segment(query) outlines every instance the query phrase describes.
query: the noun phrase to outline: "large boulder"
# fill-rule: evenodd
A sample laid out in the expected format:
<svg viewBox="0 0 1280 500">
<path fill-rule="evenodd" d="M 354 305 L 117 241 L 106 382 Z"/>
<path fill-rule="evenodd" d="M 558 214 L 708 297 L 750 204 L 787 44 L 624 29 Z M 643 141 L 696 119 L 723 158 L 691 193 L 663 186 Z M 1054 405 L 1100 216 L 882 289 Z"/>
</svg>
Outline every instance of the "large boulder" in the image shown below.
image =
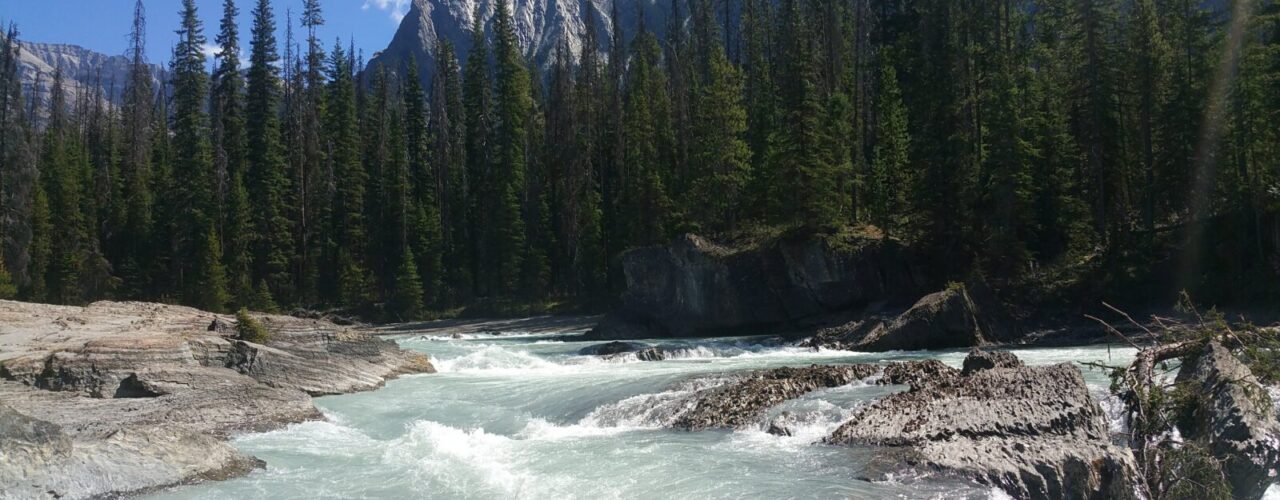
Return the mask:
<svg viewBox="0 0 1280 500">
<path fill-rule="evenodd" d="M 1183 365 L 1178 377 L 1180 382 L 1192 384 L 1199 396 L 1194 418 L 1185 424 L 1181 430 L 1186 439 L 1201 440 L 1207 444 L 1207 449 L 1221 464 L 1233 496 L 1240 499 L 1260 499 L 1276 478 L 1280 460 L 1280 426 L 1277 422 L 1273 405 L 1251 370 L 1226 348 L 1217 342 L 1210 342 L 1199 357 L 1192 362 Z"/>
<path fill-rule="evenodd" d="M 997 367 L 960 376 L 944 371 L 937 379 L 918 381 L 911 390 L 886 397 L 866 407 L 827 438 L 829 443 L 883 446 L 882 454 L 903 469 L 916 468 L 939 470 L 968 477 L 1006 491 L 1015 498 L 1133 498 L 1136 470 L 1130 451 L 1111 444 L 1103 411 L 1091 398 L 1079 369 L 1070 363 L 1044 367 Z"/>
<path fill-rule="evenodd" d="M 1022 362 L 1017 356 L 1010 352 L 1006 351 L 986 351 L 975 348 L 969 352 L 963 363 L 962 373 L 966 376 L 979 371 L 997 368 L 1020 368 L 1024 366 Z"/>
<path fill-rule="evenodd" d="M 876 365 L 859 364 L 855 365 L 834 365 L 793 368 L 787 367 L 754 372 L 732 383 L 706 391 L 699 395 L 691 410 L 680 416 L 674 423 L 674 427 L 686 430 L 701 430 L 717 428 L 740 428 L 758 423 L 766 410 L 781 403 L 819 389 L 843 386 L 875 375 L 880 369 Z"/>
<path fill-rule="evenodd" d="M 875 352 L 895 350 L 924 350 L 972 347 L 1015 340 L 1020 334 L 1019 329 L 996 297 L 981 282 L 969 285 L 956 285 L 921 298 L 909 309 L 893 319 L 870 317 L 839 327 L 822 330 L 804 344 L 813 347 Z"/>
<path fill-rule="evenodd" d="M 620 308 L 606 317 L 587 337 L 604 340 L 636 338 L 705 336 L 772 332 L 779 328 L 801 326 L 829 315 L 883 301 L 908 303 L 928 289 L 924 271 L 904 248 L 892 241 L 818 236 L 783 238 L 747 248 L 728 248 L 689 234 L 668 245 L 629 250 L 622 258 L 627 284 Z"/>
</svg>

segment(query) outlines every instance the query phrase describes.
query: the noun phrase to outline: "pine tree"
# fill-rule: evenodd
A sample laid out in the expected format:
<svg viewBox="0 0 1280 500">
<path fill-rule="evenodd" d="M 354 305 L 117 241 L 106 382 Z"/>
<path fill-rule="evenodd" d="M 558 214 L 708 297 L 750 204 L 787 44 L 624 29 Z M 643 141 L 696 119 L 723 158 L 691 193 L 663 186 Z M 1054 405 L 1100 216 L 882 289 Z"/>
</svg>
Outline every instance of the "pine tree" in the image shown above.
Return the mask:
<svg viewBox="0 0 1280 500">
<path fill-rule="evenodd" d="M 24 296 L 32 284 L 33 273 L 31 269 L 35 199 L 38 177 L 29 132 L 18 62 L 20 54 L 17 28 L 11 24 L 0 40 L 0 215 L 0 252 L 0 263 L 6 267 L 15 287 Z"/>
<path fill-rule="evenodd" d="M 551 206 L 552 176 L 549 171 L 550 167 L 543 147 L 546 141 L 545 111 L 542 106 L 543 101 L 542 78 L 536 71 L 530 71 L 526 73 L 529 91 L 528 100 L 529 105 L 524 126 L 525 162 L 525 173 L 520 198 L 521 216 L 524 230 L 523 247 L 521 254 L 520 290 L 526 298 L 535 299 L 547 295 L 551 278 L 550 258 L 548 250 L 554 246 L 551 224 Z"/>
<path fill-rule="evenodd" d="M 400 263 L 395 274 L 395 285 L 392 300 L 393 309 L 396 320 L 403 321 L 421 318 L 423 299 L 423 290 L 421 281 L 415 262 L 416 258 L 411 247 L 406 246 L 400 259 Z"/>
<path fill-rule="evenodd" d="M 305 62 L 305 72 L 299 71 L 299 78 L 304 86 L 298 99 L 300 146 L 299 156 L 301 163 L 298 182 L 295 188 L 297 204 L 296 238 L 297 242 L 295 275 L 298 285 L 298 299 L 305 304 L 312 304 L 319 300 L 323 232 L 330 223 L 330 212 L 333 184 L 331 172 L 326 166 L 322 119 L 325 113 L 325 55 L 317 33 L 324 21 L 319 0 L 304 0 L 301 22 L 307 32 Z"/>
<path fill-rule="evenodd" d="M 3 260 L 0 260 L 0 300 L 11 300 L 17 297 L 18 290 L 12 276 L 4 265 Z"/>
<path fill-rule="evenodd" d="M 368 272 L 362 260 L 365 255 L 366 234 L 364 213 L 365 207 L 365 191 L 368 177 L 360 158 L 360 138 L 357 118 L 356 93 L 351 60 L 338 43 L 330 54 L 329 93 L 327 102 L 326 135 L 329 140 L 330 159 L 334 173 L 336 189 L 333 199 L 333 244 L 330 251 L 336 272 L 330 279 L 330 295 L 345 307 L 362 307 L 369 298 Z"/>
<path fill-rule="evenodd" d="M 225 261 L 224 266 L 228 274 L 229 292 L 237 306 L 244 307 L 252 304 L 254 293 L 252 271 L 253 267 L 251 250 L 254 231 L 249 196 L 244 183 L 247 176 L 244 97 L 244 82 L 240 66 L 240 50 L 237 18 L 239 11 L 233 0 L 224 0 L 220 30 L 216 40 L 220 48 L 216 56 L 216 65 L 212 78 L 210 105 L 215 170 L 219 183 L 220 216 L 218 221 Z"/>
<path fill-rule="evenodd" d="M 123 203 L 119 224 L 122 228 L 117 239 L 109 244 L 108 257 L 117 263 L 124 285 L 123 296 L 127 298 L 144 298 L 154 291 L 148 264 L 156 261 L 150 245 L 154 241 L 152 208 L 154 204 L 152 186 L 154 182 L 152 159 L 158 121 L 154 115 L 156 91 L 145 55 L 145 12 L 141 0 L 135 5 L 129 50 L 130 64 L 129 76 L 126 82 L 122 115 L 122 128 L 125 132 L 121 168 Z"/>
<path fill-rule="evenodd" d="M 50 222 L 50 210 L 49 201 L 44 188 L 40 183 L 36 183 L 32 197 L 32 207 L 30 213 L 30 225 L 31 237 L 29 251 L 28 283 L 25 290 L 20 290 L 20 297 L 24 300 L 36 302 L 49 301 L 48 289 L 46 282 L 47 273 L 50 267 L 53 241 L 53 228 Z"/>
<path fill-rule="evenodd" d="M 772 36 L 772 2 L 768 0 L 744 0 L 741 32 L 744 40 L 743 82 L 743 100 L 747 110 L 747 128 L 745 138 L 751 153 L 751 181 L 743 208 L 745 213 L 758 220 L 764 219 L 776 173 L 772 169 L 772 162 L 767 161 L 769 139 L 776 126 L 775 120 L 777 92 L 773 75 L 773 60 L 771 56 Z"/>
<path fill-rule="evenodd" d="M 776 180 L 769 205 L 779 223 L 817 229 L 838 225 L 841 197 L 836 185 L 837 173 L 824 151 L 826 137 L 823 122 L 823 99 L 820 93 L 820 74 L 809 16 L 798 0 L 786 0 L 783 4 L 785 74 L 787 79 L 781 85 L 780 119 L 789 126 L 776 129 L 771 138 L 769 159 Z"/>
<path fill-rule="evenodd" d="M 206 61 L 203 51 L 205 41 L 194 0 L 183 0 L 182 26 L 171 66 L 174 85 L 174 152 L 177 168 L 173 170 L 177 199 L 177 216 L 187 222 L 174 243 L 181 272 L 178 279 L 184 302 L 213 311 L 224 311 L 228 300 L 225 271 L 221 260 L 223 256 L 217 230 L 218 216 L 216 187 L 220 181 L 212 163 L 209 139 L 209 124 L 205 109 L 208 78 L 205 72 Z"/>
<path fill-rule="evenodd" d="M 464 78 L 464 102 L 466 151 L 465 155 L 469 205 L 468 226 L 472 229 L 468 243 L 473 268 L 470 273 L 475 281 L 472 285 L 472 294 L 487 291 L 493 251 L 482 231 L 494 227 L 493 214 L 486 205 L 487 201 L 493 199 L 494 193 L 492 187 L 496 176 L 492 175 L 491 141 L 493 132 L 494 109 L 489 45 L 485 33 L 483 18 L 477 6 L 472 29 L 472 47 L 468 55 Z"/>
<path fill-rule="evenodd" d="M 1135 0 L 1130 14 L 1128 47 L 1130 63 L 1129 91 L 1137 95 L 1136 123 L 1131 126 L 1137 131 L 1137 138 L 1133 142 L 1143 178 L 1141 200 L 1142 222 L 1144 229 L 1150 233 L 1154 228 L 1158 195 L 1156 187 L 1158 134 L 1156 121 L 1167 100 L 1166 79 L 1168 48 L 1164 40 L 1154 0 Z"/>
<path fill-rule="evenodd" d="M 889 53 L 885 52 L 880 55 L 880 73 L 876 113 L 878 117 L 868 190 L 870 220 L 887 235 L 892 235 L 904 214 L 906 189 L 910 173 L 910 138 L 907 113 L 899 85 L 897 73 Z"/>
<path fill-rule="evenodd" d="M 272 296 L 287 299 L 291 293 L 290 263 L 293 246 L 286 199 L 290 189 L 285 160 L 281 147 L 280 121 L 277 115 L 280 102 L 279 90 L 281 82 L 276 64 L 280 61 L 276 45 L 275 22 L 269 0 L 258 0 L 254 12 L 246 99 L 247 169 L 246 182 L 254 209 L 256 234 L 254 264 L 259 282 L 266 282 Z"/>
<path fill-rule="evenodd" d="M 435 304 L 440 298 L 443 281 L 442 254 L 446 251 L 445 238 L 442 233 L 441 206 L 439 198 L 446 175 L 440 171 L 442 165 L 429 163 L 430 138 L 427 119 L 428 113 L 426 98 L 418 73 L 416 62 L 411 61 L 406 79 L 406 87 L 403 91 L 401 107 L 404 111 L 404 141 L 407 158 L 398 174 L 398 194 L 403 197 L 402 206 L 405 230 L 416 236 L 417 255 L 420 261 L 414 270 L 420 273 L 422 290 L 430 294 L 419 301 L 425 304 Z M 401 239 L 403 244 L 409 244 L 413 238 L 405 234 Z"/>
<path fill-rule="evenodd" d="M 662 243 L 668 236 L 671 204 L 663 176 L 664 153 L 669 152 L 673 142 L 670 107 L 665 74 L 660 66 L 661 51 L 655 36 L 642 28 L 632 44 L 631 59 L 626 80 L 623 119 L 621 130 L 624 138 L 623 159 L 617 172 L 618 192 L 617 209 L 622 220 L 616 220 L 623 245 L 627 248 Z"/>
<path fill-rule="evenodd" d="M 436 171 L 436 196 L 440 203 L 444 254 L 442 258 L 444 289 L 435 298 L 447 303 L 458 303 L 469 294 L 472 286 L 472 256 L 469 244 L 472 232 L 469 222 L 470 190 L 471 179 L 468 178 L 467 159 L 466 115 L 464 111 L 461 71 L 452 44 L 445 41 L 439 44 L 432 94 L 430 132 L 433 137 L 431 155 Z"/>
<path fill-rule="evenodd" d="M 750 177 L 750 151 L 743 137 L 747 129 L 747 116 L 741 100 L 743 91 L 741 75 L 728 59 L 718 37 L 710 37 L 710 47 L 705 48 L 706 72 L 698 87 L 692 130 L 693 162 L 697 169 L 693 174 L 692 190 L 686 197 L 694 203 L 689 215 L 695 227 L 702 231 L 720 232 L 735 229 L 738 224 L 737 215 L 744 203 L 742 196 Z"/>
<path fill-rule="evenodd" d="M 517 291 L 525 246 L 525 211 L 522 206 L 526 177 L 526 123 L 531 105 L 529 94 L 529 81 L 520 52 L 508 0 L 497 0 L 494 22 L 494 43 L 495 73 L 493 148 L 495 152 L 490 183 L 492 190 L 488 200 L 492 223 L 485 239 L 492 253 L 487 266 L 489 291 L 501 295 L 508 295 Z"/>
<path fill-rule="evenodd" d="M 573 139 L 574 169 L 569 172 L 569 185 L 567 198 L 577 200 L 572 209 L 576 213 L 575 238 L 563 240 L 569 246 L 570 262 L 575 282 L 574 291 L 585 294 L 599 293 L 605 284 L 608 261 L 604 241 L 602 186 L 600 180 L 600 162 L 602 146 L 602 111 L 604 103 L 604 94 L 601 82 L 602 70 L 598 49 L 596 21 L 589 8 L 584 21 L 587 28 L 583 46 L 588 49 L 581 52 L 574 92 L 574 112 L 575 135 Z"/>
<path fill-rule="evenodd" d="M 68 116 L 61 70 L 57 70 L 53 78 L 49 108 L 49 122 L 45 129 L 40 160 L 41 178 L 48 205 L 47 264 L 44 281 L 47 289 L 43 299 L 53 303 L 76 304 L 81 302 L 81 269 L 87 242 L 84 219 L 81 210 L 80 163 L 78 137 Z"/>
<path fill-rule="evenodd" d="M 228 276 L 229 290 L 234 303 L 241 308 L 255 305 L 255 291 L 253 287 L 251 268 L 252 264 L 250 235 L 254 231 L 252 209 L 248 192 L 244 184 L 243 173 L 237 172 L 232 175 L 228 192 L 225 229 L 228 245 L 225 249 L 225 267 Z"/>
</svg>

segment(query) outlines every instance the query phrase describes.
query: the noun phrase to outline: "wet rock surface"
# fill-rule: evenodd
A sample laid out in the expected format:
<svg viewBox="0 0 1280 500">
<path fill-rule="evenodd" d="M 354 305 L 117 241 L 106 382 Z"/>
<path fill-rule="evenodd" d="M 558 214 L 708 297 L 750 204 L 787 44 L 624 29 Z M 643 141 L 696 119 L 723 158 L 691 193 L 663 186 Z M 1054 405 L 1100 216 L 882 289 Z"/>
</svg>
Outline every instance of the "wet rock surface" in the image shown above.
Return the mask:
<svg viewBox="0 0 1280 500">
<path fill-rule="evenodd" d="M 817 237 L 784 238 L 749 248 L 727 248 L 695 235 L 687 235 L 670 244 L 632 250 L 622 256 L 627 285 L 621 308 L 605 317 L 586 337 L 599 340 L 751 334 L 795 326 L 834 313 L 840 313 L 879 301 L 908 303 L 925 292 L 927 278 L 908 251 L 891 241 L 863 240 L 834 244 Z"/>
<path fill-rule="evenodd" d="M 1235 498 L 1260 499 L 1276 477 L 1280 461 L 1280 424 L 1276 420 L 1275 411 L 1267 394 L 1249 368 L 1218 342 L 1210 342 L 1199 357 L 1192 362 L 1183 365 L 1178 376 L 1178 381 L 1193 384 L 1201 396 L 1193 420 L 1181 429 L 1186 439 L 1205 441 L 1208 450 L 1220 463 Z"/>
<path fill-rule="evenodd" d="M 1104 412 L 1091 398 L 1079 369 L 1069 363 L 1045 367 L 997 367 L 959 376 L 941 369 L 935 378 L 920 369 L 910 391 L 891 395 L 866 407 L 827 438 L 828 443 L 885 446 L 885 454 L 903 470 L 937 470 L 969 477 L 983 483 L 1000 488 L 1016 498 L 1134 498 L 1135 467 L 1129 450 L 1110 444 Z"/>
<path fill-rule="evenodd" d="M 0 482 L 6 494 L 21 498 L 79 498 L 120 495 L 174 484 L 239 476 L 262 464 L 221 441 L 238 433 L 262 431 L 324 417 L 311 403 L 311 396 L 370 390 L 399 375 L 435 371 L 425 355 L 402 351 L 394 343 L 323 321 L 259 314 L 258 319 L 272 334 L 265 346 L 235 339 L 234 318 L 183 307 L 144 303 L 99 302 L 82 308 L 0 301 L 0 447 L 6 456 L 0 462 Z M 9 455 L 10 447 L 26 451 Z"/>
<path fill-rule="evenodd" d="M 651 346 L 641 343 L 616 341 L 586 347 L 578 351 L 578 355 L 589 356 L 600 356 L 604 359 L 609 360 L 634 359 L 640 361 L 660 361 L 668 358 L 669 349 L 659 346 Z"/>
<path fill-rule="evenodd" d="M 599 344 L 585 347 L 579 350 L 578 354 L 585 356 L 607 356 L 620 354 L 640 351 L 650 347 L 641 343 L 616 341 L 603 344 Z"/>
<path fill-rule="evenodd" d="M 842 386 L 878 374 L 881 368 L 874 365 L 860 364 L 856 365 L 839 365 L 813 366 L 801 368 L 779 368 L 751 373 L 733 382 L 700 394 L 691 410 L 680 416 L 673 424 L 675 428 L 694 431 L 721 428 L 734 429 L 756 424 L 768 409 L 783 402 L 819 389 Z"/>
</svg>

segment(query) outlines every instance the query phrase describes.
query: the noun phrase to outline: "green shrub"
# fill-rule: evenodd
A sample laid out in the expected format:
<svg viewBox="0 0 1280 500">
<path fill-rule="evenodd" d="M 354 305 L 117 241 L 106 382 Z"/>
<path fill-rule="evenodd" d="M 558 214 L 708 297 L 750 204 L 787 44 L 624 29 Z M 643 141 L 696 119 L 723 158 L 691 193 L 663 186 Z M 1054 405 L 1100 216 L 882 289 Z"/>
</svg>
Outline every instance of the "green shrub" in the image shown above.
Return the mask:
<svg viewBox="0 0 1280 500">
<path fill-rule="evenodd" d="M 251 316 L 246 308 L 241 308 L 236 314 L 236 328 L 239 340 L 260 344 L 265 344 L 270 338 L 270 333 L 264 326 Z"/>
</svg>

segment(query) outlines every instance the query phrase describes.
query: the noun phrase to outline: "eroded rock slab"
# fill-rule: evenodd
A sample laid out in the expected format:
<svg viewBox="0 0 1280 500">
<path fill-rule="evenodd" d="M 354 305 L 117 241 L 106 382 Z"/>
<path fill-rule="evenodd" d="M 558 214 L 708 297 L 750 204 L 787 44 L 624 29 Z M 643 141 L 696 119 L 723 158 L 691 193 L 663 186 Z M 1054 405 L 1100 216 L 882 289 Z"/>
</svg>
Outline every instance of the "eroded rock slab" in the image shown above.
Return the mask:
<svg viewBox="0 0 1280 500">
<path fill-rule="evenodd" d="M 265 346 L 235 339 L 234 318 L 178 306 L 127 302 L 99 302 L 82 308 L 0 301 L 0 472 L 4 495 L 17 498 L 82 498 L 122 494 L 200 480 L 221 479 L 246 473 L 261 462 L 239 453 L 221 440 L 238 433 L 271 430 L 287 424 L 324 418 L 311 402 L 311 396 L 370 390 L 401 374 L 434 372 L 425 355 L 400 350 L 394 343 L 324 321 L 267 315 L 257 317 L 272 334 Z"/>
<path fill-rule="evenodd" d="M 1196 361 L 1184 365 L 1178 377 L 1179 381 L 1195 384 L 1202 395 L 1196 417 L 1182 430 L 1186 438 L 1206 441 L 1208 450 L 1220 463 L 1235 498 L 1260 499 L 1277 476 L 1277 469 L 1280 464 L 1280 425 L 1276 420 L 1273 405 L 1251 370 L 1226 348 L 1217 342 L 1210 342 Z"/>
<path fill-rule="evenodd" d="M 803 344 L 810 347 L 873 352 L 896 350 L 926 350 L 979 346 L 1015 340 L 1021 333 L 998 300 L 983 284 L 976 283 L 972 285 L 950 287 L 945 290 L 924 296 L 905 312 L 893 317 L 869 316 L 841 326 L 822 330 Z"/>
<path fill-rule="evenodd" d="M 943 370 L 934 378 L 924 377 L 915 380 L 910 391 L 891 395 L 868 406 L 828 437 L 830 443 L 884 446 L 903 468 L 925 468 L 959 474 L 1002 489 L 1016 498 L 1133 498 L 1135 468 L 1130 451 L 1110 444 L 1104 412 L 1091 398 L 1079 369 L 1069 363 L 1045 367 L 995 367 L 961 376 Z"/>
<path fill-rule="evenodd" d="M 819 389 L 842 386 L 878 374 L 881 369 L 874 365 L 859 364 L 855 365 L 818 365 L 802 368 L 779 368 L 752 373 L 735 382 L 708 391 L 700 395 L 694 407 L 675 421 L 674 427 L 693 431 L 718 428 L 740 428 L 757 423 L 766 410 L 783 402 Z"/>
</svg>

